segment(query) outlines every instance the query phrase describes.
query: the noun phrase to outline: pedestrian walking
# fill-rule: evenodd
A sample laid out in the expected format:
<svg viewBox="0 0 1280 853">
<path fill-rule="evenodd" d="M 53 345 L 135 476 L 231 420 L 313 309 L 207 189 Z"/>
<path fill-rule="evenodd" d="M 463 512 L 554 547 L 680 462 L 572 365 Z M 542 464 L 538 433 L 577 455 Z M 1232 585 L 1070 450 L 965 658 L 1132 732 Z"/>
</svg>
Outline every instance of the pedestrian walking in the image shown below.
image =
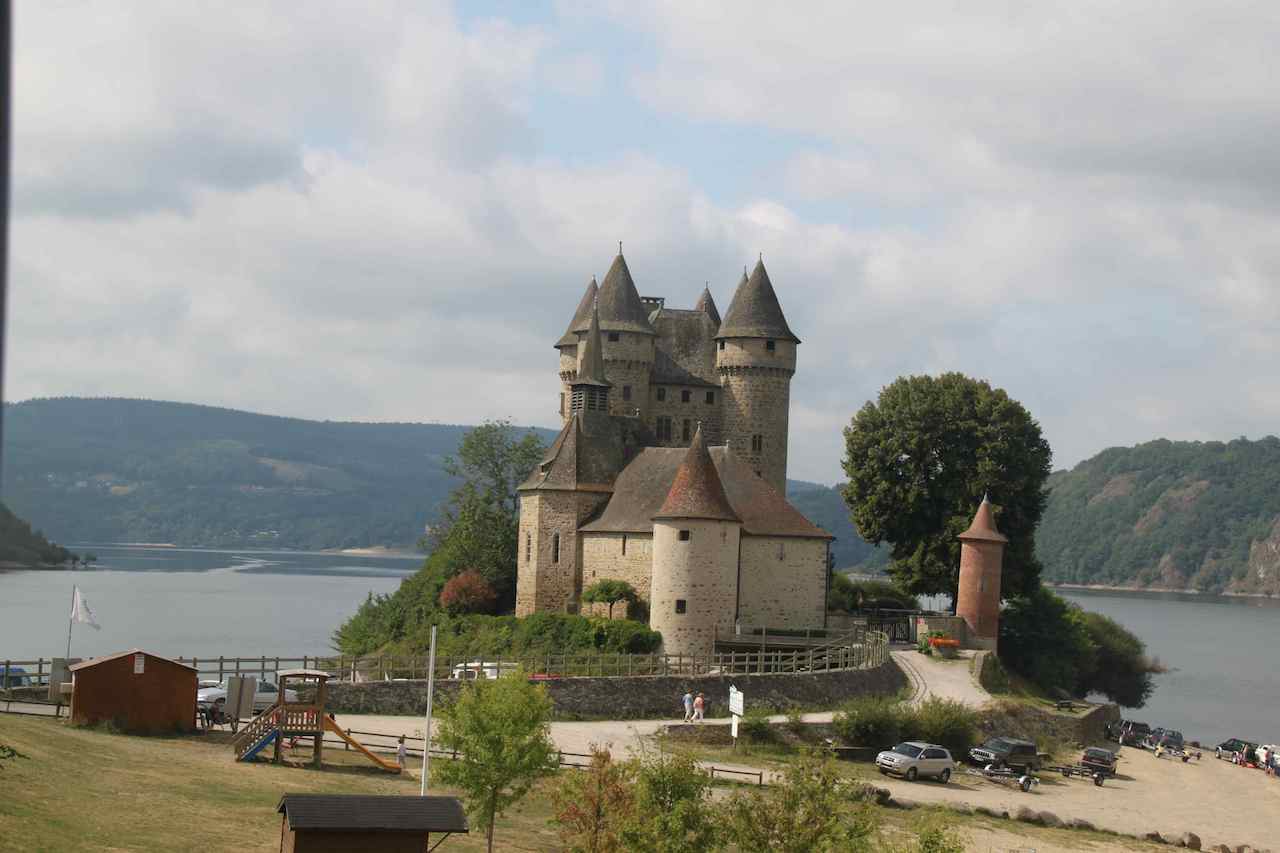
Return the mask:
<svg viewBox="0 0 1280 853">
<path fill-rule="evenodd" d="M 684 722 L 688 723 L 692 720 L 694 712 L 694 707 L 695 701 L 692 692 L 688 691 L 683 695 Z"/>
<path fill-rule="evenodd" d="M 397 759 L 397 763 L 402 770 L 406 767 L 407 761 L 407 748 L 404 735 L 401 735 L 398 740 Z"/>
<path fill-rule="evenodd" d="M 704 694 L 698 693 L 693 703 L 693 721 L 704 721 L 705 701 Z"/>
</svg>

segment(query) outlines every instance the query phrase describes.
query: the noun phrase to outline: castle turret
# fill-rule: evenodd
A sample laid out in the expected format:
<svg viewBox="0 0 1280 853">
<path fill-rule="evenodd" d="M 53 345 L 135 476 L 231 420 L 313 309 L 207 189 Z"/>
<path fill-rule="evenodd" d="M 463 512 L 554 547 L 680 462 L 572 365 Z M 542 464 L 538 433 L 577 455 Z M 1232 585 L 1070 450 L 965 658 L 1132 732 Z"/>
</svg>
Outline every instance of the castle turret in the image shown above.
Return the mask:
<svg viewBox="0 0 1280 853">
<path fill-rule="evenodd" d="M 732 632 L 738 592 L 737 584 L 739 545 L 742 523 L 729 501 L 699 428 L 694 436 L 664 502 L 654 519 L 652 578 L 650 592 L 650 627 L 662 633 L 664 653 L 703 655 L 712 653 L 717 632 L 726 636 Z"/>
<path fill-rule="evenodd" d="M 570 414 L 586 412 L 609 412 L 609 393 L 612 385 L 606 378 L 602 355 L 601 331 L 597 306 L 592 304 L 587 333 L 578 347 L 579 353 L 577 369 L 570 385 Z"/>
<path fill-rule="evenodd" d="M 598 293 L 598 284 L 593 276 L 565 332 L 555 345 L 560 354 L 559 365 L 559 375 L 561 382 L 559 409 L 563 424 L 568 422 L 570 415 L 571 384 L 577 374 L 578 350 L 580 336 L 576 329 L 587 327 L 593 305 L 595 305 Z"/>
<path fill-rule="evenodd" d="M 957 537 L 961 542 L 960 570 L 955 613 L 965 620 L 968 646 L 975 648 L 995 650 L 999 632 L 1002 561 L 1007 538 L 996 529 L 992 507 L 985 495 L 968 529 Z"/>
<path fill-rule="evenodd" d="M 610 397 L 610 410 L 612 414 L 644 417 L 648 410 L 651 378 L 655 355 L 655 333 L 623 255 L 618 253 L 600 286 L 597 298 L 600 328 L 603 334 L 603 358 L 606 374 L 614 389 Z M 586 331 L 585 319 L 574 331 Z"/>
<path fill-rule="evenodd" d="M 708 315 L 717 328 L 721 325 L 721 318 L 716 305 L 708 287 L 704 287 L 704 290 L 695 304 L 694 310 L 700 311 Z"/>
<path fill-rule="evenodd" d="M 786 479 L 790 381 L 795 371 L 798 339 L 790 330 L 764 266 L 760 260 L 749 277 L 744 274 L 716 335 L 716 365 L 723 389 L 723 437 L 736 456 L 749 464 L 781 494 L 786 493 Z"/>
</svg>

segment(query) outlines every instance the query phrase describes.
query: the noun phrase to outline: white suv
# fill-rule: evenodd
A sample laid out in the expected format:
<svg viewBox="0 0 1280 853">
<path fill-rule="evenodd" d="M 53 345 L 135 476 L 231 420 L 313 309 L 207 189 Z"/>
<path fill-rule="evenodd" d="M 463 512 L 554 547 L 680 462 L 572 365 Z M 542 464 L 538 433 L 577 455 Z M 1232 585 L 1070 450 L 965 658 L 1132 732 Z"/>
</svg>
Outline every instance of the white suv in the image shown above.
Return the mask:
<svg viewBox="0 0 1280 853">
<path fill-rule="evenodd" d="M 876 764 L 881 773 L 901 776 L 909 781 L 914 781 L 919 777 L 933 777 L 943 784 L 948 782 L 956 766 L 948 750 L 939 745 L 920 742 L 904 742 L 890 750 L 881 752 L 877 755 Z"/>
<path fill-rule="evenodd" d="M 260 712 L 274 704 L 280 696 L 277 685 L 270 681 L 263 680 L 258 682 L 254 698 L 254 712 Z M 227 681 L 222 681 L 215 686 L 199 689 L 197 693 L 197 705 L 202 710 L 206 709 L 218 702 L 225 702 L 227 694 Z M 299 700 L 297 693 L 292 689 L 287 689 L 285 702 L 295 703 Z"/>
</svg>

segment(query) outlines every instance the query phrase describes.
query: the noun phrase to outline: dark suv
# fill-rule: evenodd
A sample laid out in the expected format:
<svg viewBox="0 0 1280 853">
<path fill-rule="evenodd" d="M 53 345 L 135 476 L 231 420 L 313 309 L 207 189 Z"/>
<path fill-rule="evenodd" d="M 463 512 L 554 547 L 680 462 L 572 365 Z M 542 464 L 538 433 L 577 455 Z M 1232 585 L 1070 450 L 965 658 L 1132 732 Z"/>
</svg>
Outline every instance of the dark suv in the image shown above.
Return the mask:
<svg viewBox="0 0 1280 853">
<path fill-rule="evenodd" d="M 1114 734 L 1114 740 L 1123 745 L 1137 745 L 1142 743 L 1151 732 L 1151 727 L 1147 723 L 1132 721 L 1125 721 Z"/>
<path fill-rule="evenodd" d="M 1017 770 L 1036 771 L 1042 767 L 1041 758 L 1034 743 L 1029 741 L 1005 737 L 997 737 L 988 740 L 980 746 L 971 749 L 969 754 L 970 760 L 981 766 L 990 765 L 997 768 L 1005 767 Z"/>
<path fill-rule="evenodd" d="M 1181 732 L 1162 728 L 1155 728 L 1147 737 L 1144 745 L 1148 748 L 1153 750 L 1158 746 L 1168 750 L 1174 750 L 1181 751 L 1184 747 L 1184 739 Z"/>
<path fill-rule="evenodd" d="M 1215 750 L 1215 754 L 1217 758 L 1221 759 L 1225 757 L 1230 759 L 1237 754 L 1244 753 L 1247 761 L 1249 751 L 1256 750 L 1257 744 L 1237 738 L 1231 738 L 1217 745 Z"/>
</svg>

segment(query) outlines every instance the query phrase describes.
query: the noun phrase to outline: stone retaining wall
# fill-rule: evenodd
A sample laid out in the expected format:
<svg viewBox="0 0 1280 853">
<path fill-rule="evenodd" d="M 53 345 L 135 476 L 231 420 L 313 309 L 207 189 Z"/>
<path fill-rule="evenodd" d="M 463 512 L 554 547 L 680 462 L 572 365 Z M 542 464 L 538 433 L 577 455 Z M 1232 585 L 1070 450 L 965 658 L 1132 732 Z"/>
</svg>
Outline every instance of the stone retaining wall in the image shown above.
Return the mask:
<svg viewBox="0 0 1280 853">
<path fill-rule="evenodd" d="M 876 669 L 839 671 L 808 674 L 767 674 L 687 677 L 663 676 L 559 678 L 542 681 L 551 695 L 556 719 L 636 719 L 676 717 L 682 715 L 681 698 L 686 691 L 705 693 L 708 717 L 726 715 L 728 690 L 730 682 L 744 692 L 750 705 L 762 705 L 779 710 L 794 706 L 808 708 L 833 707 L 856 695 L 896 695 L 906 684 L 906 677 L 892 660 Z M 419 680 L 356 683 L 329 683 L 327 708 L 339 714 L 419 715 L 425 713 L 427 682 Z M 438 708 L 450 704 L 464 681 L 437 681 L 433 698 Z"/>
</svg>

